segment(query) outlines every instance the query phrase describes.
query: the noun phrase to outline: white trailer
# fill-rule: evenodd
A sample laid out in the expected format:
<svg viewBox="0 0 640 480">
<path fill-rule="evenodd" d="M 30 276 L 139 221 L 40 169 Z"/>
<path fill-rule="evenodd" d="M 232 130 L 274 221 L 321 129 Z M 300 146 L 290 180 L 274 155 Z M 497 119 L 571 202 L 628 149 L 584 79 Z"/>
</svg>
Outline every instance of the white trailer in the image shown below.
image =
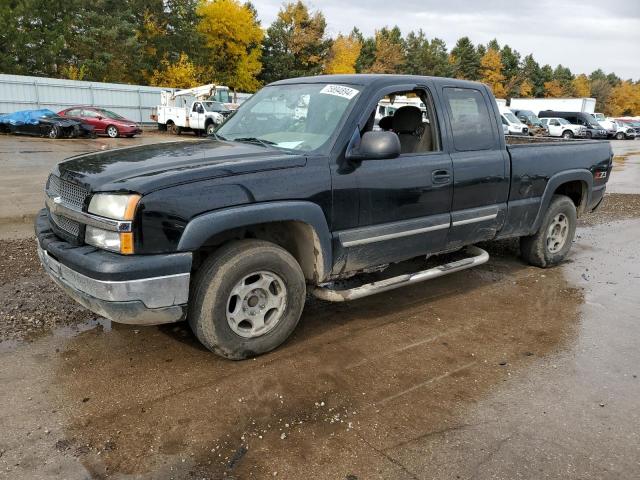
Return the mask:
<svg viewBox="0 0 640 480">
<path fill-rule="evenodd" d="M 533 112 L 537 115 L 542 111 L 546 110 L 568 112 L 579 112 L 592 114 L 595 112 L 596 100 L 595 98 L 582 97 L 584 98 L 512 98 L 510 102 L 510 108 L 518 110 L 529 110 Z"/>
</svg>

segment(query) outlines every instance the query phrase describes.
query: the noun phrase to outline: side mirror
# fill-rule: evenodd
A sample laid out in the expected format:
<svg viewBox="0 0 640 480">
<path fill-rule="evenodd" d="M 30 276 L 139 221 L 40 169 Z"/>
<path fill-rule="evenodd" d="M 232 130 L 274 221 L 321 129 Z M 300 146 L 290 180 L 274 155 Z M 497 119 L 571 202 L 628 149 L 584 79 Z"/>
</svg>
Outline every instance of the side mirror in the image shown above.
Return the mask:
<svg viewBox="0 0 640 480">
<path fill-rule="evenodd" d="M 361 139 L 359 146 L 347 152 L 346 157 L 349 160 L 377 160 L 397 158 L 401 152 L 401 145 L 398 137 L 394 132 L 380 131 L 371 131 L 364 134 Z"/>
<path fill-rule="evenodd" d="M 99 115 L 98 117 L 97 115 L 97 119 L 99 120 L 102 120 L 103 118 L 103 117 Z"/>
</svg>

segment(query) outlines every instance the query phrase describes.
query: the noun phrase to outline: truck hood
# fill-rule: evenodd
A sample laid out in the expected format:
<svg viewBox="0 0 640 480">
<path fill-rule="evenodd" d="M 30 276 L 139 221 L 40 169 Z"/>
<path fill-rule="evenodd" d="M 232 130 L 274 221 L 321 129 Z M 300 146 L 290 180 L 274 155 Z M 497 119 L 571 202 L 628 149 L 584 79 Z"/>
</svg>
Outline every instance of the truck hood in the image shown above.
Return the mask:
<svg viewBox="0 0 640 480">
<path fill-rule="evenodd" d="M 65 179 L 84 185 L 92 192 L 101 191 L 110 191 L 135 192 L 143 194 L 173 185 L 214 178 L 268 170 L 301 167 L 307 163 L 304 156 L 272 148 L 246 143 L 219 141 L 211 139 L 192 142 L 187 141 L 164 143 L 117 149 L 76 156 L 59 163 L 53 172 Z"/>
</svg>

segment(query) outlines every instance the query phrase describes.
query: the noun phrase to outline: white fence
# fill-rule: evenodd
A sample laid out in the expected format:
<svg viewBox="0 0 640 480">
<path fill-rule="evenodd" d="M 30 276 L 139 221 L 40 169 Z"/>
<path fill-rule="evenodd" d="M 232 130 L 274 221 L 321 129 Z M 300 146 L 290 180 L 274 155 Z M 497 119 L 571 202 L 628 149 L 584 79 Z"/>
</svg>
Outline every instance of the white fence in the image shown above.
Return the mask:
<svg viewBox="0 0 640 480">
<path fill-rule="evenodd" d="M 21 110 L 47 108 L 56 112 L 72 106 L 83 105 L 99 106 L 113 111 L 129 119 L 143 123 L 153 123 L 150 117 L 152 111 L 160 102 L 160 92 L 170 88 L 108 83 L 66 80 L 40 77 L 0 74 L 0 114 L 10 113 Z M 237 93 L 238 101 L 247 94 Z"/>
</svg>

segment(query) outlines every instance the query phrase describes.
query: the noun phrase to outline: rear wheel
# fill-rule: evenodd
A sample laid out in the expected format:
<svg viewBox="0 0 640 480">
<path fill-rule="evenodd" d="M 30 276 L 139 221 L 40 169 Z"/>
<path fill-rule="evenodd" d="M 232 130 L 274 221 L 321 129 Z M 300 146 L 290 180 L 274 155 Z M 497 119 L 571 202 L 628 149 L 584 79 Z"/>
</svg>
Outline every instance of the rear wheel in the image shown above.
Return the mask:
<svg viewBox="0 0 640 480">
<path fill-rule="evenodd" d="M 542 221 L 540 228 L 535 235 L 520 238 L 520 249 L 523 259 L 532 265 L 545 268 L 558 264 L 565 258 L 570 249 L 575 233 L 577 218 L 576 207 L 571 199 L 563 195 L 554 195 Z"/>
<path fill-rule="evenodd" d="M 111 138 L 116 138 L 119 136 L 119 132 L 116 126 L 112 125 L 108 125 L 105 131 L 106 131 L 107 136 L 108 136 Z"/>
<path fill-rule="evenodd" d="M 189 307 L 189 322 L 196 336 L 210 350 L 229 359 L 238 360 L 249 358 L 272 350 L 284 342 L 296 327 L 304 305 L 306 293 L 305 279 L 298 263 L 287 251 L 272 243 L 258 240 L 242 240 L 223 247 L 207 259 L 195 275 Z"/>
<path fill-rule="evenodd" d="M 563 132 L 562 137 L 566 139 L 570 139 L 574 137 L 573 131 L 567 130 Z"/>
</svg>

